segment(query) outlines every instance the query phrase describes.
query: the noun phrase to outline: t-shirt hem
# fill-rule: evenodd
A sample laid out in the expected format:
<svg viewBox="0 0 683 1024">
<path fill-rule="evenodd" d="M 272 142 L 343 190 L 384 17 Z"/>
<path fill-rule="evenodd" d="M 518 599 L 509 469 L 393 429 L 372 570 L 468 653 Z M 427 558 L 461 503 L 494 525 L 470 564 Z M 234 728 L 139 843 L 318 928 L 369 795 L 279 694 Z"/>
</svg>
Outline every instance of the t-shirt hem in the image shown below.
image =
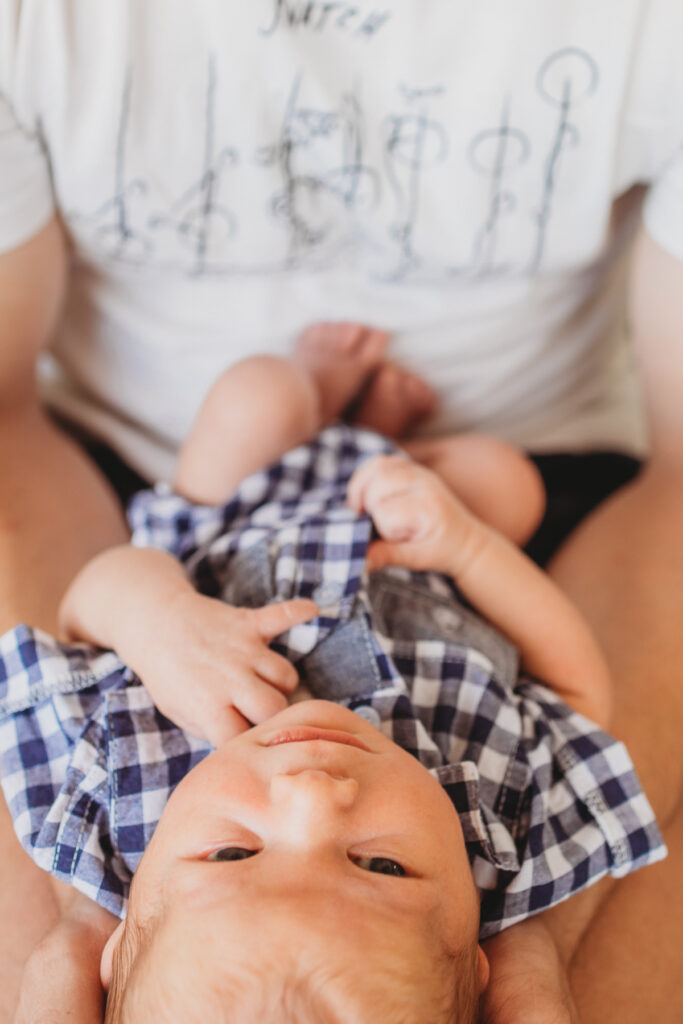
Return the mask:
<svg viewBox="0 0 683 1024">
<path fill-rule="evenodd" d="M 34 196 L 22 202 L 12 202 L 12 213 L 4 221 L 0 214 L 0 254 L 8 252 L 28 242 L 40 232 L 49 222 L 55 211 L 54 203 L 46 198 L 37 202 Z"/>
<path fill-rule="evenodd" d="M 643 209 L 643 220 L 648 233 L 657 244 L 671 255 L 677 259 L 683 261 L 683 191 L 677 192 L 669 184 L 664 191 L 664 186 L 651 190 L 646 199 Z"/>
</svg>

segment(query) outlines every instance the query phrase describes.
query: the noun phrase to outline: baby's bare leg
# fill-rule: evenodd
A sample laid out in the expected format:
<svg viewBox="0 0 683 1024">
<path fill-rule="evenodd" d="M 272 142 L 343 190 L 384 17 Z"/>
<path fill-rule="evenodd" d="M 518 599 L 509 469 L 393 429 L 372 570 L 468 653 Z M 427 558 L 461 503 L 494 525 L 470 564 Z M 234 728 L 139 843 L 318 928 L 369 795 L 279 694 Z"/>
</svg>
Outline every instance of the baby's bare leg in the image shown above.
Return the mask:
<svg viewBox="0 0 683 1024">
<path fill-rule="evenodd" d="M 436 472 L 475 515 L 520 546 L 528 541 L 540 523 L 545 507 L 545 492 L 540 474 L 532 462 L 518 449 L 506 442 L 486 435 L 464 433 L 446 438 L 405 441 L 402 445 L 412 458 Z"/>
<path fill-rule="evenodd" d="M 286 450 L 301 443 L 314 433 L 318 425 L 318 396 L 311 377 L 287 360 L 264 356 L 248 359 L 230 368 L 213 386 L 204 402 L 189 436 L 181 450 L 173 486 L 178 492 L 199 503 L 217 504 L 226 500 L 245 477 L 274 461 Z"/>
<path fill-rule="evenodd" d="M 244 478 L 275 461 L 287 451 L 309 440 L 321 426 L 341 412 L 381 360 L 388 339 L 385 333 L 352 324 L 321 324 L 308 329 L 300 338 L 291 360 L 268 356 L 253 357 L 240 362 L 223 373 L 210 391 L 188 438 L 181 450 L 174 483 L 176 490 L 194 501 L 210 504 L 226 501 Z"/>
</svg>

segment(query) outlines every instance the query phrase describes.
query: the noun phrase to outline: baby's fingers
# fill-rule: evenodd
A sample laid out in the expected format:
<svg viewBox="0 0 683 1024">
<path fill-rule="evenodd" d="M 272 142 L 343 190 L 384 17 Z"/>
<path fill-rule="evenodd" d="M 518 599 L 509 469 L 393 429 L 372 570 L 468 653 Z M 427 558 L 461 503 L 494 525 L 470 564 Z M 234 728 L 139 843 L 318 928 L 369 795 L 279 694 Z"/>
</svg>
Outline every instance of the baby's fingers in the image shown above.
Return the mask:
<svg viewBox="0 0 683 1024">
<path fill-rule="evenodd" d="M 374 542 L 369 546 L 366 563 L 368 571 L 372 572 L 388 566 L 400 566 L 413 569 L 424 569 L 418 545 L 401 543 L 393 543 L 379 540 Z"/>
<path fill-rule="evenodd" d="M 235 708 L 252 724 L 258 724 L 267 720 L 274 715 L 284 710 L 288 705 L 287 697 L 273 686 L 259 678 L 251 672 L 246 671 L 238 678 L 233 680 L 231 692 L 231 699 Z"/>
<path fill-rule="evenodd" d="M 203 727 L 203 736 L 216 748 L 240 735 L 251 727 L 251 722 L 241 714 L 236 708 L 228 704 L 215 710 Z"/>
<path fill-rule="evenodd" d="M 257 676 L 285 693 L 292 693 L 296 688 L 299 681 L 297 672 L 293 665 L 284 657 L 264 647 L 263 653 L 256 657 L 253 664 L 253 668 Z"/>
<path fill-rule="evenodd" d="M 406 489 L 412 481 L 412 473 L 414 466 L 407 458 L 400 456 L 378 456 L 367 461 L 353 474 L 347 489 L 347 503 L 357 512 L 372 512 L 372 507 L 378 501 L 390 495 Z"/>
<path fill-rule="evenodd" d="M 251 613 L 258 633 L 264 640 L 268 642 L 296 625 L 309 621 L 317 616 L 319 610 L 313 601 L 306 599 L 295 599 L 288 601 L 275 603 L 255 610 Z"/>
</svg>

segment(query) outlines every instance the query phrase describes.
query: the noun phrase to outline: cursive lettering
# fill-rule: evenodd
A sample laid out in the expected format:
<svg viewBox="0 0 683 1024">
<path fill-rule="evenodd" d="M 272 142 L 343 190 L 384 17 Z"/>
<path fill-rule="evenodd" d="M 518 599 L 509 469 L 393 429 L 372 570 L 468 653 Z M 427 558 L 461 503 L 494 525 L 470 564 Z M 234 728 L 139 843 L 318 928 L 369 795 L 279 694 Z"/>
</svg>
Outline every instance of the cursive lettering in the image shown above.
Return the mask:
<svg viewBox="0 0 683 1024">
<path fill-rule="evenodd" d="M 306 28 L 314 32 L 320 33 L 329 29 L 345 32 L 353 36 L 362 36 L 370 38 L 376 35 L 391 17 L 391 11 L 373 10 L 365 13 L 359 7 L 341 0 L 273 0 L 273 15 L 270 24 L 260 30 L 260 34 L 267 37 L 273 35 L 279 30 Z"/>
</svg>

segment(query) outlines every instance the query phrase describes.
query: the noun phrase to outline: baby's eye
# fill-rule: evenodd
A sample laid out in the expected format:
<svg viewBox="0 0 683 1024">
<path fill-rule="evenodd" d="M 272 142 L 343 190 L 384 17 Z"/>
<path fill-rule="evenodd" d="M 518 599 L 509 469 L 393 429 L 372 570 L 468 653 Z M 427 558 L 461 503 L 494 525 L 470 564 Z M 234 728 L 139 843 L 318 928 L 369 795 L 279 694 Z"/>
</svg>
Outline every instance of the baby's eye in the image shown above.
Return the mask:
<svg viewBox="0 0 683 1024">
<path fill-rule="evenodd" d="M 356 865 L 367 871 L 400 877 L 406 875 L 405 869 L 397 862 L 388 858 L 380 857 L 354 857 L 353 860 Z"/>
<path fill-rule="evenodd" d="M 259 851 L 251 849 L 236 847 L 225 847 L 212 852 L 205 858 L 209 861 L 237 861 L 249 858 L 256 855 Z"/>
</svg>

